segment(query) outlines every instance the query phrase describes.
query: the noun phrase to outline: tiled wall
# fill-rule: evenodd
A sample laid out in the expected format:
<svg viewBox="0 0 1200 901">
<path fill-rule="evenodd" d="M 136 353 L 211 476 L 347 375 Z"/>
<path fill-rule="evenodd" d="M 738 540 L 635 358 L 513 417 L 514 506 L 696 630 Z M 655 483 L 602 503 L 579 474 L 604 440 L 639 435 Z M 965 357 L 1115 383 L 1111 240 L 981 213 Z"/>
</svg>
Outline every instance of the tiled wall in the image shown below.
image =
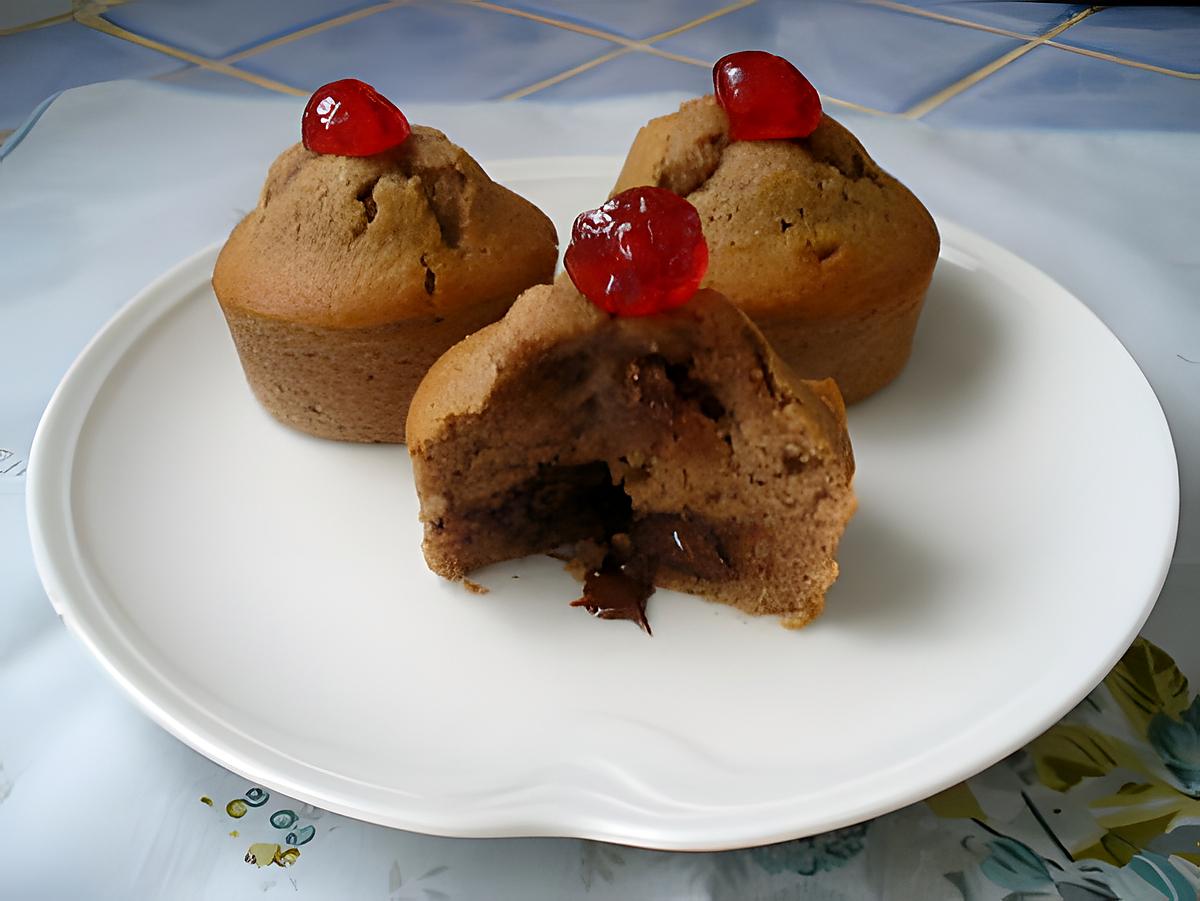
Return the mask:
<svg viewBox="0 0 1200 901">
<path fill-rule="evenodd" d="M 971 125 L 1200 129 L 1200 8 L 1116 7 L 989 0 L 551 0 L 132 0 L 123 3 L 73 0 L 3 0 L 0 14 L 0 138 L 12 131 L 48 96 L 67 87 L 112 78 L 148 78 L 209 91 L 279 91 L 303 96 L 323 82 L 351 74 L 371 82 L 402 105 L 409 100 L 545 99 L 566 101 L 660 90 L 707 91 L 711 62 L 733 49 L 765 48 L 790 57 L 831 102 L 874 113 Z"/>
</svg>

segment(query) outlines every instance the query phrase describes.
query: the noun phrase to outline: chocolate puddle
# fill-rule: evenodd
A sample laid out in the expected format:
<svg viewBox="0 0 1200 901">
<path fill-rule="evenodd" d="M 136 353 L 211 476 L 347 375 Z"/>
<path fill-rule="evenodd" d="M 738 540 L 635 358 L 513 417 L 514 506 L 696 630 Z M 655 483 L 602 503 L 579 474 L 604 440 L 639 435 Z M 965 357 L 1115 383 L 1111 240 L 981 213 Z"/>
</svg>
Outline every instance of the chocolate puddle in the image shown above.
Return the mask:
<svg viewBox="0 0 1200 901">
<path fill-rule="evenodd" d="M 661 565 L 709 581 L 733 577 L 732 569 L 722 554 L 714 530 L 704 524 L 669 514 L 653 514 L 634 523 L 628 535 L 620 534 L 612 536 L 610 549 L 599 568 L 590 570 L 586 575 L 582 597 L 571 602 L 571 606 L 583 607 L 596 618 L 632 620 L 648 634 L 652 633 L 646 614 L 646 601 L 655 590 L 654 579 Z"/>
<path fill-rule="evenodd" d="M 655 590 L 651 580 L 638 567 L 617 564 L 610 554 L 599 569 L 588 572 L 585 579 L 583 596 L 571 602 L 571 606 L 584 608 L 593 616 L 603 619 L 624 619 L 633 621 L 648 635 L 653 635 L 645 613 L 646 601 Z"/>
</svg>

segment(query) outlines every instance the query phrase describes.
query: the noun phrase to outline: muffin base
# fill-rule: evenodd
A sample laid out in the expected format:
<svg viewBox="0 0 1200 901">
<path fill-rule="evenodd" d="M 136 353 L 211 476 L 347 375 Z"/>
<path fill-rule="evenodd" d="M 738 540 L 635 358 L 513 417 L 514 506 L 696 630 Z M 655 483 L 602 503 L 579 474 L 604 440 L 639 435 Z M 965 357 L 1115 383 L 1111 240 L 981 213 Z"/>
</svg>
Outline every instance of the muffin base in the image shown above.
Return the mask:
<svg viewBox="0 0 1200 901">
<path fill-rule="evenodd" d="M 296 324 L 227 308 L 224 313 L 250 387 L 260 403 L 280 422 L 314 437 L 364 443 L 403 443 L 408 410 L 417 386 L 437 358 L 466 335 L 501 317 L 511 302 L 508 298 L 478 306 L 454 318 L 431 317 L 362 328 L 330 328 Z"/>
<path fill-rule="evenodd" d="M 899 375 L 910 356 L 913 339 L 925 296 L 925 285 L 920 290 L 885 310 L 871 310 L 842 317 L 813 320 L 764 318 L 752 317 L 776 352 L 802 379 L 832 378 L 837 383 L 846 404 L 853 404 L 882 389 Z"/>
</svg>

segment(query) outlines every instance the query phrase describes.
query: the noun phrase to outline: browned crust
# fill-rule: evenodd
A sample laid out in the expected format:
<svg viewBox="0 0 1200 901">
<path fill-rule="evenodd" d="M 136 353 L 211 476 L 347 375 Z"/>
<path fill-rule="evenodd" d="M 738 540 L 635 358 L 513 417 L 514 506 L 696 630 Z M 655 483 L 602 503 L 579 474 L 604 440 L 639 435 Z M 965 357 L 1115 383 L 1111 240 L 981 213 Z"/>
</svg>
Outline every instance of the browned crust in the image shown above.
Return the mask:
<svg viewBox="0 0 1200 901">
<path fill-rule="evenodd" d="M 877 165 L 850 132 L 826 114 L 810 138 L 791 141 L 731 142 L 726 114 L 711 96 L 685 102 L 679 111 L 650 121 L 637 135 L 613 192 L 648 183 L 685 195 L 701 216 L 711 258 L 704 285 L 724 294 L 754 319 L 780 355 L 804 378 L 835 377 L 849 404 L 864 398 L 893 380 L 907 361 L 922 303 L 938 257 L 940 241 L 933 219 L 911 192 Z"/>
<path fill-rule="evenodd" d="M 492 182 L 470 156 L 434 129 L 416 125 L 410 138 L 396 150 L 363 159 L 315 154 L 295 144 L 273 163 L 256 208 L 238 224 L 218 256 L 212 282 L 253 392 L 270 413 L 282 422 L 318 437 L 364 442 L 402 442 L 409 402 L 425 372 L 441 353 L 469 333 L 501 317 L 521 290 L 552 279 L 557 257 L 556 234 L 548 218 L 526 200 Z"/>
<path fill-rule="evenodd" d="M 366 443 L 403 443 L 406 415 L 413 395 L 432 363 L 465 335 L 501 317 L 509 304 L 503 299 L 490 305 L 477 305 L 449 318 L 427 317 L 387 325 L 336 329 L 293 323 L 231 309 L 226 311 L 226 318 L 250 388 L 266 410 L 283 423 L 315 437 Z"/>
<path fill-rule="evenodd" d="M 470 156 L 434 129 L 416 125 L 410 138 L 395 150 L 363 159 L 315 154 L 297 144 L 283 153 L 272 166 L 257 206 L 234 230 L 218 258 L 213 277 L 214 289 L 223 308 L 292 323 L 332 328 L 362 328 L 427 317 L 448 316 L 467 307 L 513 298 L 528 286 L 551 279 L 558 254 L 553 223 L 531 203 L 491 181 Z"/>
<path fill-rule="evenodd" d="M 812 379 L 824 377 L 835 380 L 846 404 L 854 404 L 886 386 L 900 374 L 909 359 L 925 291 L 910 291 L 907 303 L 899 302 L 887 309 L 819 320 L 791 320 L 781 316 L 757 322 L 775 351 L 790 364 L 800 377 Z"/>
<path fill-rule="evenodd" d="M 700 213 L 710 249 L 710 263 L 705 285 L 722 292 L 757 320 L 775 316 L 807 319 L 849 315 L 895 304 L 907 304 L 912 293 L 926 290 L 941 246 L 936 227 L 927 210 L 907 188 L 881 169 L 848 130 L 826 114 L 810 138 L 788 141 L 729 141 L 727 118 L 712 96 L 685 102 L 677 112 L 652 120 L 638 132 L 613 193 L 641 184 L 659 185 L 685 195 Z"/>
</svg>

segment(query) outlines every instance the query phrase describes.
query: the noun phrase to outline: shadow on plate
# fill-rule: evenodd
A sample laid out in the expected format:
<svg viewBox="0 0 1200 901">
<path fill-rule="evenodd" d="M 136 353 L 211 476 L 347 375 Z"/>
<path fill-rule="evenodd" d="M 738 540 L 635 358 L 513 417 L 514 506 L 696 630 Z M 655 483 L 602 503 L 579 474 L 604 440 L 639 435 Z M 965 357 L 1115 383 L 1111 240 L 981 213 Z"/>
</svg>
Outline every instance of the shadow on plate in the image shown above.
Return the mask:
<svg viewBox="0 0 1200 901">
<path fill-rule="evenodd" d="M 1003 348 L 1008 341 L 1007 328 L 999 312 L 989 306 L 988 294 L 1000 288 L 982 289 L 979 281 L 990 277 L 985 274 L 942 263 L 927 297 L 908 364 L 895 382 L 850 410 L 852 437 L 858 420 L 869 426 L 878 419 L 886 419 L 889 433 L 904 434 L 952 420 L 970 407 L 979 403 L 990 378 L 996 377 Z"/>
<path fill-rule="evenodd" d="M 814 623 L 814 628 L 831 625 L 849 627 L 857 630 L 894 632 L 919 626 L 935 613 L 933 599 L 941 595 L 941 585 L 948 572 L 948 561 L 938 558 L 934 550 L 920 541 L 921 529 L 912 525 L 884 521 L 867 510 L 860 509 L 848 527 L 839 549 L 840 576 L 828 593 L 825 613 Z"/>
</svg>

